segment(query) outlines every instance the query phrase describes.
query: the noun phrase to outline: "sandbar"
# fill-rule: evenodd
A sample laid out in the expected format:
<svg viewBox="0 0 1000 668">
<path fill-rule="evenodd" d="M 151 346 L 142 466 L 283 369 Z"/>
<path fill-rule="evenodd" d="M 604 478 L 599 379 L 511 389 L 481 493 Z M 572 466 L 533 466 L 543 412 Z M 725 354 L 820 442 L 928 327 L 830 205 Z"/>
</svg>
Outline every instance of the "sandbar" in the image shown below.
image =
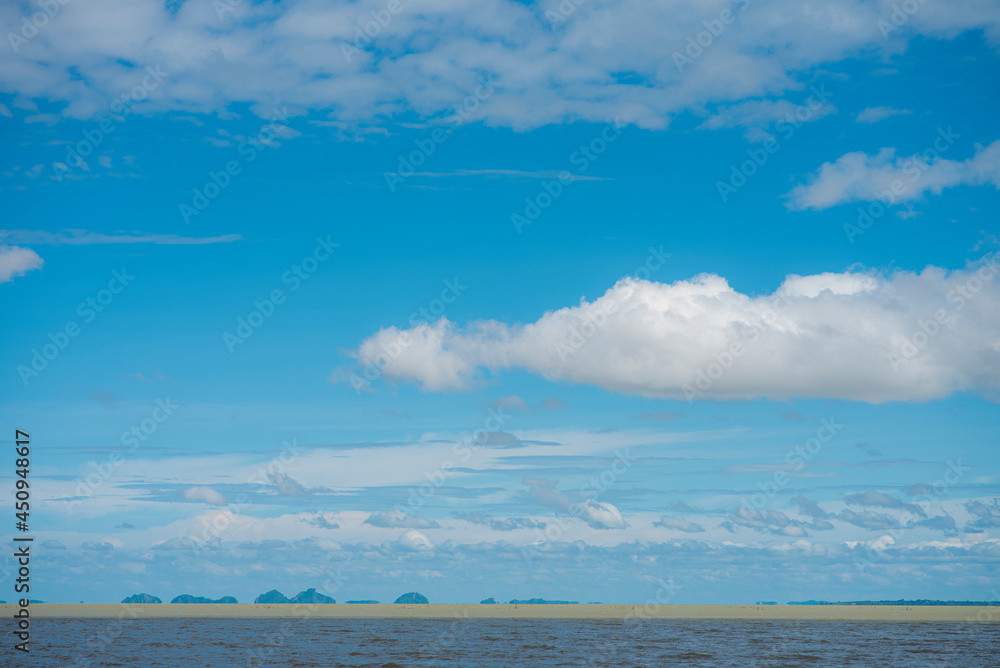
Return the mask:
<svg viewBox="0 0 1000 668">
<path fill-rule="evenodd" d="M 29 606 L 31 618 L 121 618 L 125 619 L 166 618 L 254 618 L 258 617 L 329 618 L 494 619 L 627 619 L 636 620 L 707 619 L 900 621 L 905 622 L 1000 622 L 1000 606 L 901 606 L 825 605 L 726 605 L 534 604 L 438 604 L 416 605 L 393 604 L 62 604 L 37 604 Z M 11 617 L 18 607 L 4 603 L 0 608 L 0 615 Z"/>
</svg>

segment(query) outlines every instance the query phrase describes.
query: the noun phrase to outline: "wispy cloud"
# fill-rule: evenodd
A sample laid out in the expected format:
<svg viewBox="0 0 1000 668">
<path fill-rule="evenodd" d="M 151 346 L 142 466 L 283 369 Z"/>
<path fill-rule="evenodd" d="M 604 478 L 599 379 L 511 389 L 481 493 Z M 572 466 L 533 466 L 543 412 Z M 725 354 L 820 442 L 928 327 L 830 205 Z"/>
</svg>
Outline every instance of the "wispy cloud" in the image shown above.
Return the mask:
<svg viewBox="0 0 1000 668">
<path fill-rule="evenodd" d="M 915 504 L 908 504 L 886 494 L 873 490 L 849 494 L 845 498 L 845 502 L 852 505 L 887 508 L 901 510 L 905 510 L 921 517 L 926 517 L 924 510 L 919 506 Z"/>
<path fill-rule="evenodd" d="M 684 416 L 684 413 L 680 411 L 661 410 L 656 412 L 646 412 L 641 415 L 641 419 L 662 422 L 672 422 Z"/>
<path fill-rule="evenodd" d="M 222 243 L 229 243 L 242 240 L 243 236 L 239 234 L 231 234 L 209 237 L 189 237 L 172 234 L 153 234 L 138 232 L 118 232 L 109 234 L 78 229 L 65 229 L 58 232 L 20 229 L 6 230 L 0 228 L 0 242 L 4 242 L 33 245 L 79 245 L 124 244 L 187 245 L 200 245 Z"/>
<path fill-rule="evenodd" d="M 861 123 L 870 124 L 880 121 L 893 116 L 904 115 L 908 115 L 912 113 L 911 111 L 882 106 L 870 107 L 865 109 L 857 115 L 857 121 Z"/>
<path fill-rule="evenodd" d="M 409 176 L 436 177 L 504 177 L 518 179 L 547 179 L 560 178 L 565 181 L 600 181 L 611 180 L 606 178 L 573 174 L 558 170 L 536 171 L 529 171 L 502 169 L 488 169 L 476 170 L 459 169 L 446 172 L 416 172 Z"/>
<path fill-rule="evenodd" d="M 689 533 L 697 533 L 706 531 L 702 526 L 684 519 L 665 515 L 660 520 L 653 522 L 654 526 L 677 530 Z"/>
<path fill-rule="evenodd" d="M 478 511 L 471 511 L 469 512 L 459 512 L 453 513 L 454 517 L 475 524 L 487 527 L 496 531 L 512 531 L 520 529 L 545 529 L 546 523 L 525 517 L 516 517 L 494 518 Z"/>
<path fill-rule="evenodd" d="M 384 528 L 408 528 L 412 529 L 423 528 L 435 528 L 439 526 L 436 521 L 430 520 L 411 515 L 400 510 L 391 510 L 393 511 L 374 512 L 363 522 L 372 526 Z"/>
<path fill-rule="evenodd" d="M 226 504 L 226 499 L 222 494 L 210 487 L 206 486 L 194 486 L 184 490 L 182 493 L 183 498 L 190 501 L 201 502 L 207 503 L 211 505 L 221 506 Z"/>
<path fill-rule="evenodd" d="M 826 99 L 830 92 L 818 89 L 802 105 L 795 104 L 788 100 L 750 100 L 730 105 L 721 105 L 715 113 L 698 126 L 699 129 L 743 128 L 747 141 L 758 142 L 772 138 L 768 131 L 772 124 L 786 132 L 792 123 L 796 128 L 800 123 L 817 121 L 831 114 L 835 114 L 838 110 Z"/>
</svg>

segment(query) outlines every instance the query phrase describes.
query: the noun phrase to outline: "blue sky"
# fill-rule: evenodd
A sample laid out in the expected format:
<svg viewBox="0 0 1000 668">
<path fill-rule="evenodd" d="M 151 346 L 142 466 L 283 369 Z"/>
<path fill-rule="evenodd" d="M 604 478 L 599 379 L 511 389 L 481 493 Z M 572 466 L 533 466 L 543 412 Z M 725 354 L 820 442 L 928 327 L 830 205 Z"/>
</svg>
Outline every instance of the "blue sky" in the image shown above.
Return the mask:
<svg viewBox="0 0 1000 668">
<path fill-rule="evenodd" d="M 982 599 L 997 583 L 1000 472 L 995 454 L 1000 337 L 996 212 L 1000 171 L 998 8 L 980 3 L 925 4 L 894 18 L 892 3 L 586 2 L 562 16 L 558 3 L 404 3 L 314 3 L 124 3 L 102 0 L 97 10 L 61 4 L 34 34 L 23 25 L 39 6 L 13 3 L 0 10 L 10 48 L 0 49 L 0 182 L 5 214 L 0 237 L 3 424 L 32 433 L 33 529 L 41 556 L 32 595 L 43 600 L 111 602 L 133 593 L 252 597 L 266 590 L 324 589 L 337 599 L 388 599 L 416 589 L 438 603 L 526 597 L 642 603 L 673 581 L 673 603 L 875 598 Z M 388 22 L 367 42 L 355 37 L 373 12 Z"/>
</svg>

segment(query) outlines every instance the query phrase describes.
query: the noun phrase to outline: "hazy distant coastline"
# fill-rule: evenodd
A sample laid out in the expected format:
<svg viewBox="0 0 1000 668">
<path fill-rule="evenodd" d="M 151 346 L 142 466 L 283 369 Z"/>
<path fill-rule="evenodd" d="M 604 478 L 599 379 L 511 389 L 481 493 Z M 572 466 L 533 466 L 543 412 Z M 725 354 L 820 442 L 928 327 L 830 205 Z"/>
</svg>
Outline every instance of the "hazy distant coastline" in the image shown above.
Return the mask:
<svg viewBox="0 0 1000 668">
<path fill-rule="evenodd" d="M 515 604 L 432 604 L 420 605 L 398 604 L 37 604 L 30 607 L 32 618 L 181 618 L 185 617 L 220 618 L 251 617 L 348 618 L 370 617 L 379 618 L 463 618 L 468 619 L 527 618 L 567 619 L 724 619 L 901 621 L 1000 622 L 1000 607 L 988 606 L 784 605 L 715 605 Z M 14 605 L 0 605 L 0 615 L 14 614 Z"/>
</svg>

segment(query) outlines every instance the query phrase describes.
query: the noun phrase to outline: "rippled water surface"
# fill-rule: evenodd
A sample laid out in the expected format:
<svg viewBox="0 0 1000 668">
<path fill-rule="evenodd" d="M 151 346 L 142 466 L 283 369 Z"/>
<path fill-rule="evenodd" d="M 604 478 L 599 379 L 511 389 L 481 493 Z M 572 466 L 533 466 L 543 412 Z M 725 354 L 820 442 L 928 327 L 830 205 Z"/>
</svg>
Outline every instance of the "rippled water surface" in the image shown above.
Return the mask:
<svg viewBox="0 0 1000 668">
<path fill-rule="evenodd" d="M 10 664 L 41 667 L 94 666 L 161 667 L 252 666 L 328 667 L 335 666 L 481 666 L 485 667 L 538 666 L 669 666 L 673 667 L 892 666 L 911 668 L 925 666 L 1000 667 L 1000 624 L 803 621 L 660 620 L 629 623 L 613 620 L 207 619 L 147 619 L 120 623 L 105 619 L 39 619 L 33 622 L 30 660 Z M 5 647 L 3 665 L 13 654 Z"/>
</svg>

